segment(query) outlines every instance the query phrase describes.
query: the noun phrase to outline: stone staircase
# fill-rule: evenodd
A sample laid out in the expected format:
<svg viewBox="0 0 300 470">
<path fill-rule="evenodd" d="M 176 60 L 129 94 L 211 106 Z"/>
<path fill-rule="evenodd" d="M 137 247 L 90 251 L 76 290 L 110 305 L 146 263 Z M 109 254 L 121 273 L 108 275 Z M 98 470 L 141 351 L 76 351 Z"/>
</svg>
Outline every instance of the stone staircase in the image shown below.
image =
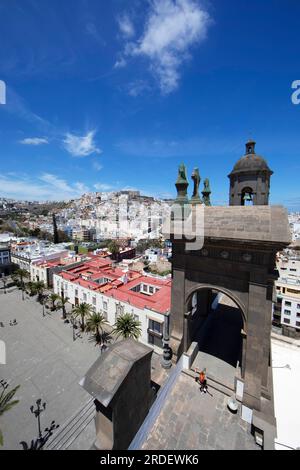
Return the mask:
<svg viewBox="0 0 300 470">
<path fill-rule="evenodd" d="M 52 436 L 44 447 L 45 450 L 67 450 L 74 442 L 91 422 L 95 416 L 95 407 L 93 398 L 91 398 L 81 409 L 62 426 Z"/>
</svg>

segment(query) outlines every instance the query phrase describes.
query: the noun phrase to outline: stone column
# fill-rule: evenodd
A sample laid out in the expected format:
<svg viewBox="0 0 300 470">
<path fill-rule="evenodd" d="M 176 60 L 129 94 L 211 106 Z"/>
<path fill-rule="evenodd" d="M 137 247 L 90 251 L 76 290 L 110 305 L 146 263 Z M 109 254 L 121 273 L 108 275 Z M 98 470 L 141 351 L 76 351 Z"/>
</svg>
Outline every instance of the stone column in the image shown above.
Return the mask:
<svg viewBox="0 0 300 470">
<path fill-rule="evenodd" d="M 179 357 L 183 351 L 183 340 L 184 324 L 185 300 L 185 269 L 180 269 L 175 267 L 173 271 L 172 289 L 171 304 L 171 315 L 170 320 L 171 332 L 170 345 L 174 355 Z"/>
<path fill-rule="evenodd" d="M 265 364 L 269 359 L 266 355 L 264 347 L 265 335 L 265 326 L 267 305 L 266 296 L 267 285 L 258 284 L 250 281 L 249 288 L 248 318 L 247 327 L 247 337 L 245 373 L 245 384 L 244 397 L 243 401 L 244 405 L 252 409 L 260 410 L 261 404 L 261 393 L 262 381 L 265 369 Z"/>
</svg>

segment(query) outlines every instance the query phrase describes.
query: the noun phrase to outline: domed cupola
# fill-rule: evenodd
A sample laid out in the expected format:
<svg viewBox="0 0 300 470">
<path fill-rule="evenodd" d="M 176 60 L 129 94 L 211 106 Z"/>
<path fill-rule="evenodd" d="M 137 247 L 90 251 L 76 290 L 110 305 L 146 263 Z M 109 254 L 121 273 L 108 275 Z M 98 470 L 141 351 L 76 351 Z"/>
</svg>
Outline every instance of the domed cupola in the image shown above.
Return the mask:
<svg viewBox="0 0 300 470">
<path fill-rule="evenodd" d="M 229 198 L 230 204 L 234 206 L 239 205 L 268 205 L 269 201 L 270 178 L 273 173 L 270 169 L 265 159 L 255 153 L 255 142 L 251 140 L 246 143 L 246 154 L 238 160 L 232 171 L 228 176 L 230 179 L 230 194 Z"/>
</svg>

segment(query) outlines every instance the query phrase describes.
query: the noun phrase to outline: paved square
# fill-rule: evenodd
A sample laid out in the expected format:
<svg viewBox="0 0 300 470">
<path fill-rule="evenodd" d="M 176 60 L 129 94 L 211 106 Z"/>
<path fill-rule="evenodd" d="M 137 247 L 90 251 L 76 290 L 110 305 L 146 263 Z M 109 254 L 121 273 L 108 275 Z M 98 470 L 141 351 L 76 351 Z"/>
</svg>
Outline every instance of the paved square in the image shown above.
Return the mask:
<svg viewBox="0 0 300 470">
<path fill-rule="evenodd" d="M 89 335 L 85 334 L 73 341 L 72 329 L 70 324 L 64 324 L 61 318 L 61 311 L 49 312 L 43 317 L 41 305 L 33 298 L 27 298 L 23 302 L 21 292 L 17 290 L 11 293 L 0 295 L 0 322 L 4 323 L 4 328 L 0 327 L 0 339 L 5 341 L 7 352 L 6 365 L 0 365 L 0 378 L 9 382 L 12 386 L 21 385 L 16 398 L 20 399 L 20 403 L 2 416 L 0 425 L 4 433 L 4 449 L 21 449 L 20 441 L 28 442 L 37 437 L 37 423 L 30 411 L 30 406 L 35 405 L 36 400 L 40 398 L 47 403 L 46 411 L 40 416 L 43 428 L 49 425 L 53 419 L 61 427 L 54 433 L 53 442 L 49 441 L 49 448 L 90 449 L 95 439 L 94 408 L 92 397 L 78 384 L 100 353 L 100 349 L 89 341 Z M 152 380 L 161 386 L 168 377 L 169 372 L 161 368 L 159 355 L 154 353 L 152 357 L 151 370 Z M 18 324 L 10 327 L 9 322 L 16 319 Z"/>
<path fill-rule="evenodd" d="M 72 327 L 68 324 L 63 324 L 60 311 L 52 312 L 43 317 L 42 312 L 42 306 L 32 298 L 22 301 L 21 292 L 17 290 L 11 293 L 0 295 L 0 320 L 5 326 L 0 328 L 0 339 L 6 342 L 6 365 L 0 365 L 0 378 L 9 382 L 12 386 L 21 385 L 17 397 L 21 402 L 1 417 L 1 428 L 4 434 L 4 449 L 21 449 L 20 441 L 28 442 L 37 437 L 37 421 L 30 411 L 30 406 L 35 404 L 36 400 L 40 398 L 47 403 L 47 407 L 40 417 L 44 429 L 52 420 L 61 425 L 86 404 L 91 398 L 81 387 L 78 382 L 83 376 L 99 355 L 99 349 L 88 341 L 88 335 L 84 334 L 82 339 L 78 338 L 73 342 Z M 15 326 L 9 326 L 9 322 L 15 319 L 19 323 Z M 91 446 L 92 442 L 87 442 L 87 449 Z"/>
</svg>

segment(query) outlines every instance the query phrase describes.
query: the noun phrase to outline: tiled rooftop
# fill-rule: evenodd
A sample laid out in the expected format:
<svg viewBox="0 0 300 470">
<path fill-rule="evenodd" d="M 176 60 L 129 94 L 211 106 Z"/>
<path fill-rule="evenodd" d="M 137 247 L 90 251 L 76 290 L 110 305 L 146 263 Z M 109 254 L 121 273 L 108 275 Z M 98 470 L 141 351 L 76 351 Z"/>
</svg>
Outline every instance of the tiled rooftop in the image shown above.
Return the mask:
<svg viewBox="0 0 300 470">
<path fill-rule="evenodd" d="M 117 300 L 124 302 L 142 309 L 149 309 L 164 314 L 170 310 L 171 296 L 171 280 L 162 280 L 151 277 L 145 276 L 135 271 L 124 271 L 119 268 L 112 267 L 112 262 L 107 259 L 93 257 L 93 261 L 86 262 L 74 268 L 65 270 L 59 274 L 64 279 L 91 290 L 100 292 Z M 145 284 L 159 288 L 156 292 L 151 295 L 133 291 L 131 290 L 140 284 Z M 99 285 L 100 278 L 108 279 L 109 280 Z"/>
</svg>

